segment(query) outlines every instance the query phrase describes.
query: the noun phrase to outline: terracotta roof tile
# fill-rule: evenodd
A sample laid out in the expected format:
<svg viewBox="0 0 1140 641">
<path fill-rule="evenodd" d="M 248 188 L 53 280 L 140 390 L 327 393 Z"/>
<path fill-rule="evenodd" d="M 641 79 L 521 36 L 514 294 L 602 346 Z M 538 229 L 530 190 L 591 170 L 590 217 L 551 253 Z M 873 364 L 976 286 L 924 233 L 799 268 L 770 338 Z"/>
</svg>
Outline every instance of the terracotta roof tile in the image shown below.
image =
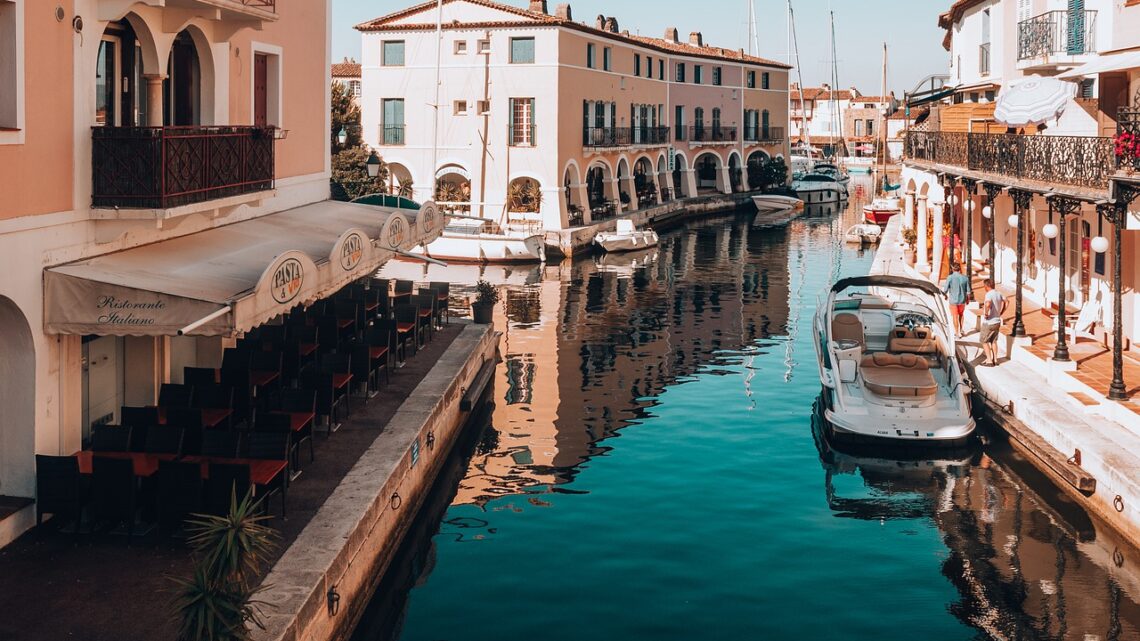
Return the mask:
<svg viewBox="0 0 1140 641">
<path fill-rule="evenodd" d="M 688 43 L 676 43 L 660 38 L 653 38 L 644 36 L 628 35 L 628 39 L 637 42 L 680 54 L 717 58 L 754 63 L 785 68 L 791 68 L 783 63 L 745 54 L 738 50 L 725 49 L 720 47 L 708 46 L 699 47 Z"/>
<path fill-rule="evenodd" d="M 354 28 L 360 31 L 380 30 L 376 28 L 388 26 L 394 22 L 408 16 L 435 8 L 437 4 L 435 0 L 430 0 L 358 25 Z M 443 5 L 458 1 L 462 1 L 502 11 L 542 22 L 558 22 L 557 18 L 544 14 L 534 12 L 491 0 L 443 0 Z"/>
<path fill-rule="evenodd" d="M 332 77 L 337 78 L 357 78 L 361 77 L 361 64 L 354 61 L 347 61 L 332 64 Z"/>
</svg>

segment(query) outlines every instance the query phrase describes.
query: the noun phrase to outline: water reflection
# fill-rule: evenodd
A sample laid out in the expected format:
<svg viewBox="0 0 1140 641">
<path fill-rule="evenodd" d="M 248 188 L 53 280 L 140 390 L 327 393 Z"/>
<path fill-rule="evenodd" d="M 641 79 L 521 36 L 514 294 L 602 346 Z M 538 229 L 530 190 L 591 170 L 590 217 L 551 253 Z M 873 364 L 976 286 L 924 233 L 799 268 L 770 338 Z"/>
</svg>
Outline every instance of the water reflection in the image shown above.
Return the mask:
<svg viewBox="0 0 1140 641">
<path fill-rule="evenodd" d="M 835 449 L 822 433 L 818 411 L 813 415 L 813 431 L 824 472 L 824 488 L 829 508 L 836 517 L 884 522 L 893 519 L 934 521 L 948 550 L 941 572 L 957 589 L 961 600 L 948 605 L 950 613 L 980 631 L 983 638 L 1000 640 L 1115 641 L 1140 638 L 1140 608 L 1137 604 L 1137 576 L 1111 532 L 1099 532 L 1087 514 L 1049 484 L 1048 480 L 1004 444 L 946 453 L 891 452 L 891 459 L 866 449 L 856 451 Z"/>
</svg>

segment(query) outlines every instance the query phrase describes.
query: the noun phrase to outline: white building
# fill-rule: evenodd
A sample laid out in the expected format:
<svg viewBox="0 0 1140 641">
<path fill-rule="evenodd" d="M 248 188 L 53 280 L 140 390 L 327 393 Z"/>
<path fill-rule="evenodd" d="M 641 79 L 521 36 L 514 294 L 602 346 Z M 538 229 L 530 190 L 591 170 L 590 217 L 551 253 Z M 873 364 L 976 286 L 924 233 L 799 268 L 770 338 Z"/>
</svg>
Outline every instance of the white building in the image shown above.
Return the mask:
<svg viewBox="0 0 1140 641">
<path fill-rule="evenodd" d="M 333 64 L 331 70 L 332 81 L 348 88 L 352 96 L 359 101 L 362 92 L 361 71 L 361 64 L 352 59 L 346 57 L 341 62 Z"/>
</svg>

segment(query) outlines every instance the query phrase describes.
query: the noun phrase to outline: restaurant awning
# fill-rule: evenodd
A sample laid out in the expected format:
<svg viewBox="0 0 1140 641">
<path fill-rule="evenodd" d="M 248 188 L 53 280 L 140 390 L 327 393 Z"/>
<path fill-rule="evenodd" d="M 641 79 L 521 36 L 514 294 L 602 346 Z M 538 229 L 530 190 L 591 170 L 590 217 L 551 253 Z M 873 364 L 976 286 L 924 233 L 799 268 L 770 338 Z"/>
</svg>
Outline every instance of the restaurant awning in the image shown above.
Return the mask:
<svg viewBox="0 0 1140 641">
<path fill-rule="evenodd" d="M 354 280 L 369 275 L 397 253 L 436 239 L 444 226 L 434 203 L 426 203 L 417 211 L 331 201 L 325 201 L 197 233 L 45 269 L 45 331 L 52 334 L 172 336 L 187 328 L 190 335 L 229 335 L 250 330 L 298 305 L 309 304 L 332 294 Z"/>
<path fill-rule="evenodd" d="M 1054 77 L 1065 79 L 1093 76 L 1102 73 L 1117 71 L 1140 67 L 1140 50 L 1121 53 L 1102 55 L 1090 62 L 1060 74 Z"/>
</svg>

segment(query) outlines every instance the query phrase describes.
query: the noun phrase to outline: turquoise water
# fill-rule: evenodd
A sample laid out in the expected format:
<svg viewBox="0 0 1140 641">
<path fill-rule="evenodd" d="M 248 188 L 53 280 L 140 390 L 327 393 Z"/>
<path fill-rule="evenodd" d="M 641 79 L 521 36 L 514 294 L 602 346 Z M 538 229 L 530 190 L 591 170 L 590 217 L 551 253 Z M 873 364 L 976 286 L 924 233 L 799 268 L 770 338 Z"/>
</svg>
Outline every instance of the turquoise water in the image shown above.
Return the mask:
<svg viewBox="0 0 1140 641">
<path fill-rule="evenodd" d="M 903 461 L 834 452 L 813 433 L 813 406 L 819 387 L 809 327 L 817 296 L 837 276 L 865 273 L 871 256 L 837 244 L 851 215 L 815 212 L 784 230 L 755 229 L 746 214 L 693 224 L 664 234 L 657 256 L 618 264 L 591 259 L 531 272 L 500 274 L 509 285 L 498 322 L 506 327 L 493 410 L 476 444 L 458 446 L 451 475 L 445 475 L 358 631 L 357 639 L 460 640 L 804 639 L 808 640 L 1139 639 L 1140 610 L 1131 594 L 1133 552 L 1121 548 L 1014 456 L 1000 447 Z"/>
</svg>

